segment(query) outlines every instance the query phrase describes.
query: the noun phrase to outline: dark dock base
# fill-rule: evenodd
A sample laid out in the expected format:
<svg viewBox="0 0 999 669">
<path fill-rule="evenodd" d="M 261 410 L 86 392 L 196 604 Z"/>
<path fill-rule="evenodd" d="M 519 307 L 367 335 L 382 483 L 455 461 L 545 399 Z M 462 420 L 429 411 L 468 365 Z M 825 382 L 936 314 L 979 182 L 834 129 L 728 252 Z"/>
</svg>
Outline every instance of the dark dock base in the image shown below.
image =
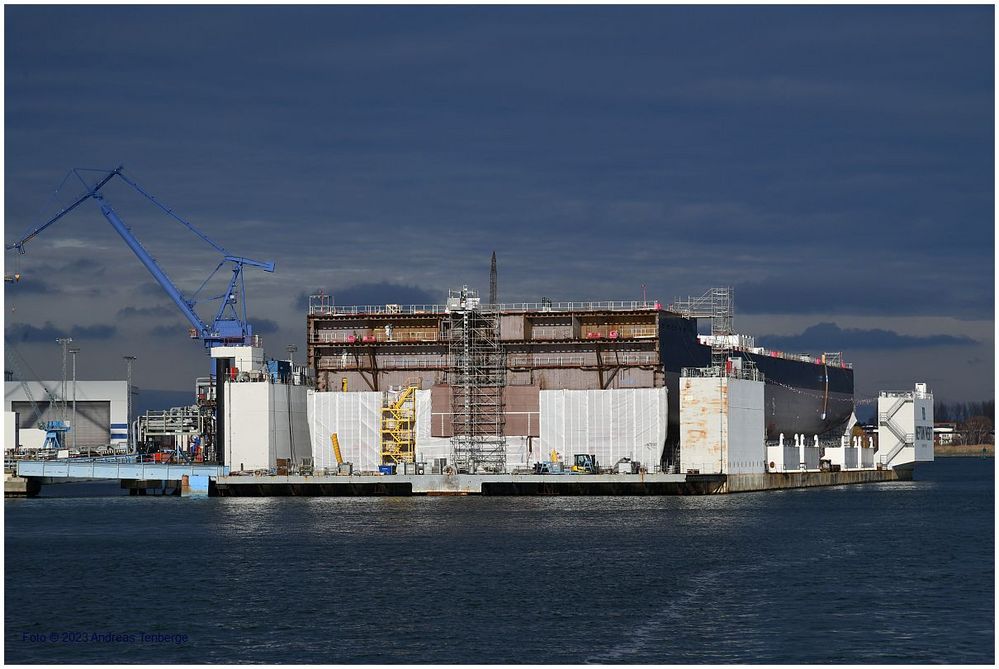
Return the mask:
<svg viewBox="0 0 999 669">
<path fill-rule="evenodd" d="M 708 475 L 664 474 L 554 475 L 403 475 L 381 476 L 228 476 L 216 478 L 209 491 L 212 496 L 407 496 L 415 495 L 438 496 L 482 495 L 487 496 L 615 496 L 640 495 L 701 495 L 909 480 L 912 476 L 912 469 L 902 470 L 861 470 L 834 472 L 796 472 L 776 474 Z"/>
<path fill-rule="evenodd" d="M 4 489 L 5 498 L 10 497 L 14 498 L 19 497 L 33 497 L 37 495 L 41 488 L 41 483 L 37 478 L 31 477 L 24 477 L 13 475 L 5 474 Z"/>
</svg>

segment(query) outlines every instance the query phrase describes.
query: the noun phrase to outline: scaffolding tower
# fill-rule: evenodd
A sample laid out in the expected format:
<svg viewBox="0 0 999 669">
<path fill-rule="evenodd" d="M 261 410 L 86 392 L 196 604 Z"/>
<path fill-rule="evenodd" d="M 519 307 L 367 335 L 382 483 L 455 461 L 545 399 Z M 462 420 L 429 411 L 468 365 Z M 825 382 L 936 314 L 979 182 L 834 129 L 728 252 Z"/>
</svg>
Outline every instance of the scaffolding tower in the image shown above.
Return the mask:
<svg viewBox="0 0 999 669">
<path fill-rule="evenodd" d="M 459 472 L 504 472 L 506 459 L 505 420 L 503 394 L 506 378 L 506 364 L 499 334 L 499 315 L 493 305 L 482 306 L 476 292 L 465 286 L 459 291 L 450 290 L 448 301 L 449 326 L 448 347 L 448 369 L 453 427 L 453 435 L 451 439 L 452 463 Z"/>
<path fill-rule="evenodd" d="M 676 298 L 672 305 L 670 305 L 670 310 L 689 318 L 711 318 L 711 336 L 728 336 L 734 334 L 734 289 L 730 287 L 715 287 L 698 297 Z"/>
<path fill-rule="evenodd" d="M 712 356 L 711 367 L 719 369 L 724 365 L 734 345 L 734 289 L 730 287 L 714 287 L 698 297 L 676 298 L 669 309 L 688 318 L 709 318 L 711 325 L 711 342 Z"/>
</svg>

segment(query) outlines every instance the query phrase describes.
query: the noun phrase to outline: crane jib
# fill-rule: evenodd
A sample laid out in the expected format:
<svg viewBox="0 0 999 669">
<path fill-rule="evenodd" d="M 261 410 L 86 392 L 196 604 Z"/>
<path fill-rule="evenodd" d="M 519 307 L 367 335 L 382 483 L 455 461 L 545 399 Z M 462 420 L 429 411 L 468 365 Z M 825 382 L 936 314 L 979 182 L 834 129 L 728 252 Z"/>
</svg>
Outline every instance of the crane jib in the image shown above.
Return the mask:
<svg viewBox="0 0 999 669">
<path fill-rule="evenodd" d="M 207 347 L 223 344 L 248 343 L 252 334 L 252 327 L 246 320 L 246 300 L 243 294 L 241 314 L 237 313 L 233 297 L 237 287 L 243 288 L 241 273 L 244 266 L 256 267 L 268 272 L 274 272 L 274 263 L 270 261 L 259 261 L 230 253 L 122 173 L 120 166 L 103 174 L 99 180 L 71 204 L 15 242 L 4 247 L 8 250 L 16 250 L 23 255 L 25 244 L 75 209 L 86 200 L 92 198 L 96 201 L 103 215 L 180 310 Z M 169 216 L 183 225 L 222 254 L 222 262 L 232 263 L 233 275 L 229 282 L 228 288 L 212 323 L 207 325 L 198 315 L 194 308 L 196 299 L 187 299 L 116 213 L 101 191 L 116 175 Z M 73 173 L 85 184 L 78 168 Z"/>
</svg>

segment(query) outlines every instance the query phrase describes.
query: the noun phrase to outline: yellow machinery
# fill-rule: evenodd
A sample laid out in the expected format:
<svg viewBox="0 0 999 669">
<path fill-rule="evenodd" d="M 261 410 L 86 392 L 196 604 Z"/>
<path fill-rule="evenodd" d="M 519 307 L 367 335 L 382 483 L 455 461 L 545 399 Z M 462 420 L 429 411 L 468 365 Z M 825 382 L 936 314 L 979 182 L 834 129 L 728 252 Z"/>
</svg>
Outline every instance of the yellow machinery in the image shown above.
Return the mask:
<svg viewBox="0 0 999 669">
<path fill-rule="evenodd" d="M 344 463 L 338 439 L 338 435 L 336 433 L 332 433 L 330 438 L 331 438 L 332 447 L 336 461 L 338 466 Z"/>
<path fill-rule="evenodd" d="M 387 395 L 382 409 L 381 432 L 381 446 L 382 464 L 414 463 L 415 457 L 416 392 L 420 385 L 414 384 L 406 387 L 393 399 Z"/>
</svg>

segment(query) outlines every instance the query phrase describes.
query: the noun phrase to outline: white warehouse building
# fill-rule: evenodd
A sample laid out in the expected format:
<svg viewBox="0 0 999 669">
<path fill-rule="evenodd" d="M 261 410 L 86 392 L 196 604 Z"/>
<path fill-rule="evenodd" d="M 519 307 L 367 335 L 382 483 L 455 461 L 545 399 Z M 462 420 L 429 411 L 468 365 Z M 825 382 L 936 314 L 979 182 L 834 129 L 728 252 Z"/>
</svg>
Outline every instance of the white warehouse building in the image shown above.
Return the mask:
<svg viewBox="0 0 999 669">
<path fill-rule="evenodd" d="M 79 449 L 111 445 L 118 446 L 127 444 L 128 432 L 127 381 L 98 381 L 76 380 L 76 421 L 73 420 L 73 383 L 67 381 L 66 419 L 71 425 L 71 430 L 67 435 L 67 441 L 72 445 L 74 436 L 76 445 Z M 12 449 L 15 445 L 7 442 L 14 438 L 25 448 L 39 447 L 44 439 L 44 431 L 38 429 L 39 423 L 63 418 L 59 401 L 62 381 L 23 382 L 5 381 L 4 412 L 17 414 L 16 421 L 8 415 L 4 449 Z"/>
</svg>

